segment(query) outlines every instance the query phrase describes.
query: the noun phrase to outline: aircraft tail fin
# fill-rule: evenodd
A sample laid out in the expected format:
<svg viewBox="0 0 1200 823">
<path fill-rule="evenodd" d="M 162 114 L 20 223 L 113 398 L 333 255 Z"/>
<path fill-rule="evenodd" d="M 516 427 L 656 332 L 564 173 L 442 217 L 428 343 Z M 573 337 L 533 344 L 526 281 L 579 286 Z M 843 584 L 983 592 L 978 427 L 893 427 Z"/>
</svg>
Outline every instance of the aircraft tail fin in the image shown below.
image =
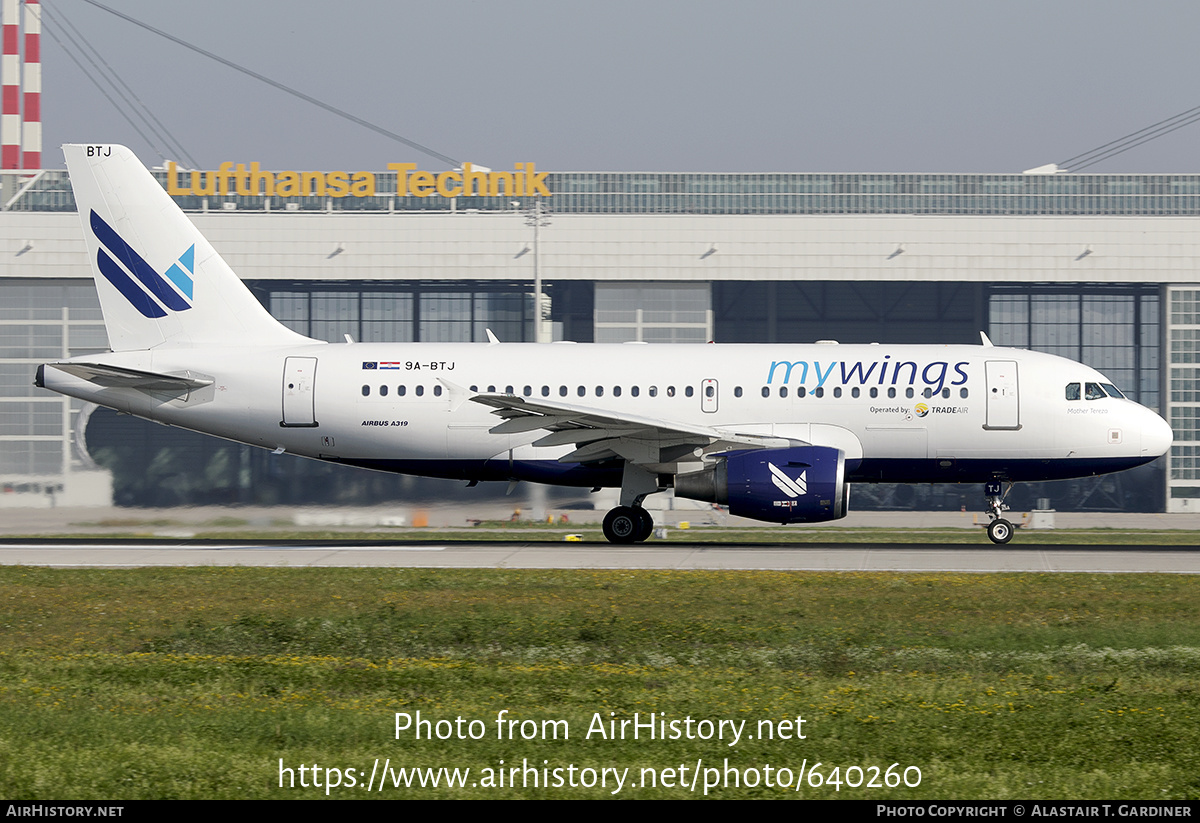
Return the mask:
<svg viewBox="0 0 1200 823">
<path fill-rule="evenodd" d="M 64 145 L 64 151 L 111 347 L 115 351 L 210 345 L 284 345 L 309 341 L 273 319 L 128 147 L 114 145 Z"/>
</svg>

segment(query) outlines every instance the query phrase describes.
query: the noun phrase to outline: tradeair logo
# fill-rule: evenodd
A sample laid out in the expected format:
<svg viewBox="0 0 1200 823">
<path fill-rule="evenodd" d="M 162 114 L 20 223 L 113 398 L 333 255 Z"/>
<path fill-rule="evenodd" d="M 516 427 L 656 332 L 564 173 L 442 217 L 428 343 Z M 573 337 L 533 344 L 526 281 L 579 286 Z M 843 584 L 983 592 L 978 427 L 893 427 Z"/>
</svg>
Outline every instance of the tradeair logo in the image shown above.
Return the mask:
<svg viewBox="0 0 1200 823">
<path fill-rule="evenodd" d="M 926 417 L 929 413 L 930 409 L 926 404 L 922 403 L 918 403 L 914 408 L 916 412 L 918 418 L 922 418 Z"/>
<path fill-rule="evenodd" d="M 117 232 L 92 209 L 90 216 L 90 227 L 103 247 L 97 250 L 97 263 L 100 273 L 146 318 L 158 318 L 166 316 L 167 310 L 179 312 L 192 308 L 195 245 L 188 248 L 165 272 L 165 278 L 154 270 Z"/>
<path fill-rule="evenodd" d="M 772 475 L 771 479 L 773 484 L 791 498 L 796 498 L 807 493 L 806 470 L 801 472 L 799 476 L 794 480 L 772 463 L 768 462 L 768 467 Z"/>
</svg>

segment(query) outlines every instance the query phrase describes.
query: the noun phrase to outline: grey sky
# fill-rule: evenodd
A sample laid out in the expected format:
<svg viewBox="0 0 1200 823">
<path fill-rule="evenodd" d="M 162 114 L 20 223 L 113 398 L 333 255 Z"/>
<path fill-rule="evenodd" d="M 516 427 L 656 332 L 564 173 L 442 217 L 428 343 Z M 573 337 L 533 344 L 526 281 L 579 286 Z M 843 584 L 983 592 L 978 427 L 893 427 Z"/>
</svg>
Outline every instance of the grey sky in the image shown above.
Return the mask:
<svg viewBox="0 0 1200 823">
<path fill-rule="evenodd" d="M 540 170 L 1012 172 L 1064 159 L 1200 104 L 1195 57 L 1200 5 L 1193 1 L 1135 3 L 1088 0 L 981 2 L 737 2 L 652 0 L 464 2 L 222 0 L 188 3 L 151 0 L 105 0 L 110 6 L 451 156 L 498 168 L 533 160 Z M 383 169 L 388 162 L 413 162 L 434 170 L 445 165 L 301 102 L 76 0 L 42 0 L 71 18 L 204 167 L 256 159 L 270 169 Z M 159 154 L 128 126 L 50 37 L 43 37 L 46 166 L 61 167 L 62 142 L 123 142 L 155 165 Z M 1199 123 L 1093 167 L 1092 172 L 1198 172 Z"/>
</svg>

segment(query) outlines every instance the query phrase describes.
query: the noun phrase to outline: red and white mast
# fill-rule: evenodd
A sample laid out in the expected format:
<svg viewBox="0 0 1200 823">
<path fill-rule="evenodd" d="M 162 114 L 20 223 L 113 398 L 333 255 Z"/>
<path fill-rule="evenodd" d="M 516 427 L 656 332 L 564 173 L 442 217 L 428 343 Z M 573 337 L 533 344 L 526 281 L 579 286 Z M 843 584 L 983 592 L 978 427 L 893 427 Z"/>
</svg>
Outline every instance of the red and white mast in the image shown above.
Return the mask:
<svg viewBox="0 0 1200 823">
<path fill-rule="evenodd" d="M 21 128 L 19 89 L 20 81 L 18 0 L 3 0 L 0 9 L 0 22 L 2 26 L 2 54 L 0 58 L 0 169 L 20 169 Z"/>
<path fill-rule="evenodd" d="M 22 164 L 23 169 L 41 169 L 42 127 L 40 106 L 41 88 L 40 37 L 41 32 L 40 5 L 39 0 L 25 0 L 24 19 L 23 121 Z"/>
</svg>

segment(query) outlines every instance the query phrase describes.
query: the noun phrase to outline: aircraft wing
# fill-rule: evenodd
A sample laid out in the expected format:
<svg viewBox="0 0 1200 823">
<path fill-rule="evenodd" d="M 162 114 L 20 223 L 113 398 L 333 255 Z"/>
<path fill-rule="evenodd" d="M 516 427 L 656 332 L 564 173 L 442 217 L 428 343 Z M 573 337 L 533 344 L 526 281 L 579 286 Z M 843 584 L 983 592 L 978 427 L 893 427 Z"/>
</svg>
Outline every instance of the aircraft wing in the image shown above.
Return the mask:
<svg viewBox="0 0 1200 823">
<path fill-rule="evenodd" d="M 532 400 L 512 395 L 484 394 L 471 396 L 471 401 L 491 407 L 504 420 L 489 431 L 495 434 L 514 434 L 543 430 L 548 433 L 531 444 L 540 447 L 575 445 L 575 450 L 559 458 L 560 462 L 591 462 L 620 457 L 638 465 L 661 466 L 682 460 L 696 461 L 700 453 L 718 452 L 736 448 L 767 448 L 794 445 L 790 439 L 734 432 L 711 427 L 693 425 L 546 400 Z"/>
<path fill-rule="evenodd" d="M 213 384 L 213 379 L 186 372 L 175 374 L 150 372 L 94 363 L 63 362 L 48 364 L 56 369 L 104 387 L 132 388 L 153 391 L 189 391 Z"/>
</svg>

